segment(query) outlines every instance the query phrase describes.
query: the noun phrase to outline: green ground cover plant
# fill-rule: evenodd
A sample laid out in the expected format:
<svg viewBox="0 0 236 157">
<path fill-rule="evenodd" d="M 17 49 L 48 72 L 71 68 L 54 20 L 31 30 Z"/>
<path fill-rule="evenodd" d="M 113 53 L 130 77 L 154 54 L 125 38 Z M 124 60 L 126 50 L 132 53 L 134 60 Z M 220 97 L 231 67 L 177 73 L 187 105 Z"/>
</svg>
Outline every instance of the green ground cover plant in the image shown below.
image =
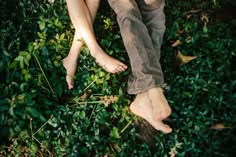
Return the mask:
<svg viewBox="0 0 236 157">
<path fill-rule="evenodd" d="M 127 80 L 130 69 L 118 75 L 109 74 L 96 64 L 90 55 L 88 48 L 84 45 L 79 59 L 77 72 L 75 80 L 75 88 L 71 91 L 67 89 L 64 70 L 61 61 L 68 53 L 73 36 L 74 30 L 67 12 L 65 0 L 13 0 L 1 2 L 0 9 L 1 19 L 0 54 L 0 156 L 89 156 L 112 156 L 189 157 L 230 157 L 236 154 L 236 139 L 235 135 L 236 113 L 236 41 L 235 36 L 236 20 L 234 15 L 235 3 L 229 0 L 225 1 L 217 0 L 208 1 L 198 0 L 181 1 L 173 0 L 166 0 L 166 31 L 163 42 L 161 63 L 164 71 L 166 84 L 165 93 L 173 112 L 167 122 L 174 128 L 173 133 L 166 135 L 152 129 L 149 125 L 132 114 L 128 107 L 134 96 L 126 94 Z M 109 7 L 106 1 L 102 1 L 101 6 L 95 22 L 95 28 L 97 39 L 104 50 L 111 55 L 129 65 L 129 60 L 120 35 L 114 12 Z"/>
</svg>

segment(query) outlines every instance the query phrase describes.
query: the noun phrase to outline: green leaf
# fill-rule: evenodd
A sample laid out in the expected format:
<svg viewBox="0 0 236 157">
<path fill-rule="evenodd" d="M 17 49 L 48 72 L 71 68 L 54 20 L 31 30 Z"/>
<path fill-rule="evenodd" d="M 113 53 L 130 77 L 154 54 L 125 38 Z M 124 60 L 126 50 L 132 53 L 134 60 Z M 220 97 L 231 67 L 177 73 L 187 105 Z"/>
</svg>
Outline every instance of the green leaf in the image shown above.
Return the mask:
<svg viewBox="0 0 236 157">
<path fill-rule="evenodd" d="M 24 59 L 23 56 L 20 55 L 13 60 L 17 61 L 20 61 Z"/>
<path fill-rule="evenodd" d="M 26 59 L 29 61 L 31 59 L 31 55 L 29 53 L 27 56 L 26 54 Z"/>
<path fill-rule="evenodd" d="M 28 51 L 31 52 L 33 51 L 34 47 L 34 43 L 32 41 L 28 46 Z"/>
<path fill-rule="evenodd" d="M 44 55 L 48 56 L 49 55 L 48 50 L 46 46 L 45 45 L 42 49 L 42 55 Z"/>
<path fill-rule="evenodd" d="M 203 32 L 206 33 L 208 33 L 208 29 L 207 26 L 204 26 L 203 28 Z"/>
<path fill-rule="evenodd" d="M 41 114 L 38 112 L 38 110 L 32 107 L 28 107 L 27 106 L 26 111 L 28 111 L 28 112 L 32 117 L 39 118 Z"/>
<path fill-rule="evenodd" d="M 24 59 L 20 60 L 20 68 L 23 69 L 24 69 L 24 60 L 22 60 Z"/>
<path fill-rule="evenodd" d="M 0 112 L 3 112 L 8 110 L 8 106 L 6 105 L 7 104 L 7 100 L 3 101 L 5 100 L 0 100 L 0 104 L 2 104 L 2 106 L 0 106 Z M 4 103 L 5 103 L 5 104 L 4 104 Z"/>
<path fill-rule="evenodd" d="M 48 120 L 48 124 L 54 127 L 57 127 L 59 124 L 59 120 L 54 117 L 49 121 Z"/>
<path fill-rule="evenodd" d="M 29 54 L 29 52 L 25 51 L 20 51 L 19 54 L 21 56 L 25 56 Z"/>
<path fill-rule="evenodd" d="M 37 35 L 42 39 L 44 39 L 44 34 L 40 32 L 37 32 Z"/>
<path fill-rule="evenodd" d="M 38 111 L 38 110 L 32 107 L 28 107 L 27 106 L 26 111 L 28 111 L 28 112 L 31 116 L 35 118 L 39 118 L 41 122 L 42 121 L 46 121 L 46 118 L 39 112 Z"/>
<path fill-rule="evenodd" d="M 119 133 L 119 129 L 115 127 L 114 126 L 110 133 L 110 135 L 111 137 L 119 139 L 120 137 Z"/>
<path fill-rule="evenodd" d="M 45 21 L 38 21 L 39 26 L 40 30 L 43 30 L 45 27 L 45 23 L 46 25 Z"/>
<path fill-rule="evenodd" d="M 20 84 L 20 90 L 21 92 L 25 92 L 26 90 L 26 88 L 27 90 L 29 86 L 28 83 L 24 83 Z"/>
<path fill-rule="evenodd" d="M 15 117 L 15 115 L 13 107 L 11 106 L 9 109 L 9 114 L 13 117 Z"/>
<path fill-rule="evenodd" d="M 86 147 L 82 147 L 80 150 L 81 155 L 86 155 L 87 156 L 89 152 L 88 148 Z"/>
<path fill-rule="evenodd" d="M 84 111 L 82 111 L 79 113 L 79 117 L 82 119 L 85 119 L 86 115 Z"/>
<path fill-rule="evenodd" d="M 28 67 L 29 65 L 29 61 L 26 57 L 24 60 L 24 62 Z"/>
<path fill-rule="evenodd" d="M 60 40 L 63 40 L 65 37 L 65 33 L 62 33 L 60 36 Z"/>
<path fill-rule="evenodd" d="M 54 25 L 60 28 L 62 28 L 62 24 L 59 20 L 58 18 L 54 21 Z"/>
<path fill-rule="evenodd" d="M 19 135 L 22 140 L 25 140 L 30 137 L 28 132 L 26 131 L 28 130 L 24 130 L 22 131 L 21 131 Z"/>
</svg>

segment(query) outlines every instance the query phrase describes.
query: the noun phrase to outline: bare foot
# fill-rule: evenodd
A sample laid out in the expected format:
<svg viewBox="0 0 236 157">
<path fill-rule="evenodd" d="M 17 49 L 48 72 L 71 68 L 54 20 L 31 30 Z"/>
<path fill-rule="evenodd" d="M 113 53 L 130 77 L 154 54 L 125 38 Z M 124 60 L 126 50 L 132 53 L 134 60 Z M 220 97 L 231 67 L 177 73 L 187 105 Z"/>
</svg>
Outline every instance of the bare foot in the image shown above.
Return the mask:
<svg viewBox="0 0 236 157">
<path fill-rule="evenodd" d="M 76 72 L 77 68 L 77 62 L 80 52 L 81 47 L 84 45 L 84 42 L 80 35 L 78 31 L 75 31 L 74 37 L 73 40 L 68 56 L 63 59 L 62 61 L 63 65 L 66 70 L 66 80 L 68 87 L 68 89 L 72 89 L 74 86 L 74 76 Z"/>
<path fill-rule="evenodd" d="M 118 60 L 111 57 L 101 50 L 99 51 L 97 51 L 96 54 L 92 54 L 92 56 L 96 59 L 96 63 L 103 67 L 103 69 L 107 71 L 107 72 L 114 73 L 119 73 L 125 71 L 127 68 L 127 66 Z"/>
<path fill-rule="evenodd" d="M 131 111 L 135 114 L 143 118 L 147 121 L 156 129 L 161 131 L 165 133 L 169 133 L 173 131 L 172 130 L 169 126 L 165 124 L 160 120 L 156 121 L 157 120 L 154 120 L 153 110 L 152 105 L 147 92 L 145 92 L 137 95 L 135 101 L 131 103 L 130 108 Z"/>
<path fill-rule="evenodd" d="M 77 67 L 77 58 L 76 60 L 73 58 L 69 56 L 65 57 L 67 58 L 64 58 L 62 62 L 64 67 L 65 68 L 67 73 L 66 76 L 66 80 L 68 87 L 68 89 L 72 89 L 74 86 L 74 77 Z"/>
<path fill-rule="evenodd" d="M 158 120 L 162 120 L 167 118 L 171 113 L 171 109 L 163 93 L 163 90 L 160 88 L 153 88 L 149 90 L 148 91 L 148 95 L 151 101 L 152 107 L 153 107 L 154 119 L 158 121 Z"/>
</svg>

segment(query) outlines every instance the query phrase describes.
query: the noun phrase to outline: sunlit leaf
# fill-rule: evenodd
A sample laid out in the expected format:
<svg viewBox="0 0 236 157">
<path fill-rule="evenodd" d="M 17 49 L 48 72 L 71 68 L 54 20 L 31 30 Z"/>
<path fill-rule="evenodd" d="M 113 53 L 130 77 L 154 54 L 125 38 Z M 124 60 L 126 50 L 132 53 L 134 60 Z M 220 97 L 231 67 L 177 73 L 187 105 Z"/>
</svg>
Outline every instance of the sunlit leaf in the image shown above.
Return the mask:
<svg viewBox="0 0 236 157">
<path fill-rule="evenodd" d="M 38 22 L 40 30 L 43 30 L 45 27 L 45 23 L 46 25 L 45 21 L 40 21 Z"/>
<path fill-rule="evenodd" d="M 176 58 L 180 65 L 181 66 L 191 61 L 196 58 L 198 57 L 194 56 L 187 56 L 183 55 L 179 50 L 178 53 L 176 57 Z"/>
<path fill-rule="evenodd" d="M 115 127 L 114 126 L 110 133 L 110 136 L 116 138 L 120 138 L 119 131 L 119 129 Z"/>
<path fill-rule="evenodd" d="M 20 61 L 24 59 L 23 56 L 19 55 L 19 56 L 15 58 L 15 61 Z"/>
</svg>

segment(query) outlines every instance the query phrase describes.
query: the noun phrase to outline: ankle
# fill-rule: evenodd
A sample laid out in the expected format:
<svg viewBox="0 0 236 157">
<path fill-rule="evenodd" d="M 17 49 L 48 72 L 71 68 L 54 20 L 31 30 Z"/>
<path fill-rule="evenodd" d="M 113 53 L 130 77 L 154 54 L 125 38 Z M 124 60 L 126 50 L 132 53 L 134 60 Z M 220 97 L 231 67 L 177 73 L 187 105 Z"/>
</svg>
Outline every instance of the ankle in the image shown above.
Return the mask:
<svg viewBox="0 0 236 157">
<path fill-rule="evenodd" d="M 149 96 L 154 95 L 158 95 L 156 94 L 160 95 L 161 94 L 162 96 L 163 92 L 163 89 L 159 87 L 155 87 L 157 88 L 152 88 L 148 90 L 148 92 Z"/>
<path fill-rule="evenodd" d="M 92 48 L 94 49 L 90 49 L 90 53 L 93 58 L 98 59 L 100 55 L 98 54 L 102 54 L 103 50 L 100 48 Z"/>
<path fill-rule="evenodd" d="M 153 90 L 163 93 L 163 89 L 161 87 L 157 87 L 152 89 Z"/>
<path fill-rule="evenodd" d="M 71 62 L 77 61 L 79 54 L 76 54 L 70 53 L 63 59 L 69 60 Z"/>
</svg>

